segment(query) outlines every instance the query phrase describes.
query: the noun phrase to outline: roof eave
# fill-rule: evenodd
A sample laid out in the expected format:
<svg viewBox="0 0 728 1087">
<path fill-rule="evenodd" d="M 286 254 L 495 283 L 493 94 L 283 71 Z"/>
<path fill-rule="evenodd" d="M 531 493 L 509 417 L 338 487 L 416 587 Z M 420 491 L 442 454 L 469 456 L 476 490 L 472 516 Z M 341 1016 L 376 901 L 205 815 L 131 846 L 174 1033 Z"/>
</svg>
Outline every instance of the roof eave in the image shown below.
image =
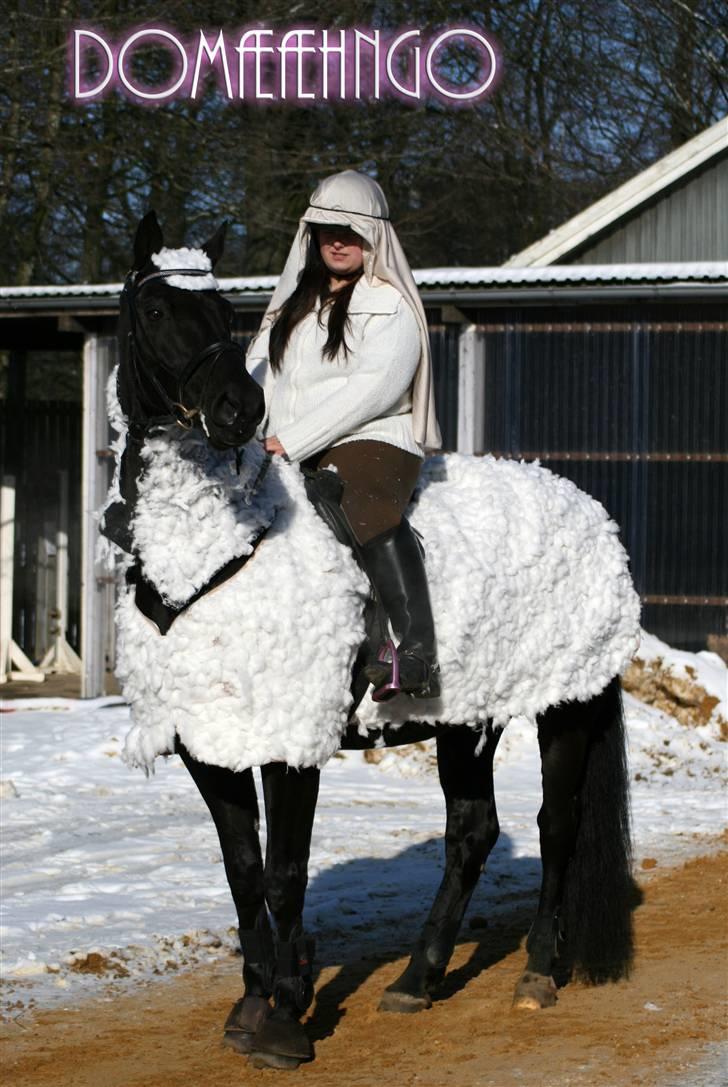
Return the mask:
<svg viewBox="0 0 728 1087">
<path fill-rule="evenodd" d="M 699 299 L 706 301 L 728 300 L 728 281 L 711 282 L 700 280 L 694 281 L 623 283 L 588 282 L 579 284 L 573 283 L 476 286 L 453 285 L 433 286 L 422 289 L 420 294 L 425 307 L 449 304 L 465 307 L 482 304 L 522 304 L 552 302 L 612 301 L 634 299 L 676 300 Z M 0 317 L 20 318 L 33 315 L 46 318 L 59 317 L 72 312 L 74 317 L 116 317 L 119 309 L 110 307 L 108 298 L 86 299 L 81 310 L 73 305 L 74 299 L 53 299 L 41 298 L 15 300 L 9 305 L 0 303 Z M 271 294 L 262 292 L 253 296 L 234 295 L 229 298 L 237 308 L 264 311 Z"/>
</svg>

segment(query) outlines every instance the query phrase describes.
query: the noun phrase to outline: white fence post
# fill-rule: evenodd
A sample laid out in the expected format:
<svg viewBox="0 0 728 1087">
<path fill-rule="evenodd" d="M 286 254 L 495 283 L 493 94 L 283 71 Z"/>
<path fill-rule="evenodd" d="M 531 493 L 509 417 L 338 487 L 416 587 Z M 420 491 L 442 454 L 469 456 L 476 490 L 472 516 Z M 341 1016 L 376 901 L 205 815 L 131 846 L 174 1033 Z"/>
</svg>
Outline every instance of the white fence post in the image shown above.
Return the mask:
<svg viewBox="0 0 728 1087">
<path fill-rule="evenodd" d="M 62 468 L 59 472 L 59 511 L 56 535 L 55 590 L 55 604 L 52 614 L 53 626 L 51 631 L 52 641 L 39 667 L 47 673 L 58 673 L 81 674 L 81 660 L 67 640 L 66 635 L 68 623 L 68 536 L 69 502 L 68 470 Z"/>
<path fill-rule="evenodd" d="M 473 323 L 462 326 L 459 334 L 458 351 L 458 418 L 457 451 L 463 453 L 483 453 L 485 446 L 485 343 L 483 332 Z"/>
<path fill-rule="evenodd" d="M 96 572 L 96 555 L 98 528 L 96 516 L 109 487 L 108 460 L 103 454 L 108 444 L 108 428 L 106 408 L 106 383 L 113 364 L 115 342 L 113 338 L 89 334 L 84 342 L 82 490 L 81 603 L 81 697 L 95 697 L 104 693 L 105 662 L 107 602 L 109 590 L 105 579 Z"/>
<path fill-rule="evenodd" d="M 10 657 L 10 645 L 12 637 L 12 610 L 13 588 L 15 479 L 11 476 L 3 476 L 2 483 L 0 505 L 0 683 L 4 683 L 8 680 L 11 666 Z"/>
<path fill-rule="evenodd" d="M 3 477 L 0 489 L 0 683 L 4 683 L 11 679 L 18 679 L 35 682 L 42 682 L 45 678 L 43 672 L 36 668 L 12 637 L 15 511 L 15 477 L 8 475 Z"/>
<path fill-rule="evenodd" d="M 43 533 L 37 537 L 36 552 L 36 590 L 35 639 L 36 655 L 45 654 L 50 645 L 49 621 L 53 591 L 53 582 L 55 567 L 55 545 L 52 541 L 54 533 L 54 527 L 51 522 L 45 521 L 43 528 Z"/>
</svg>

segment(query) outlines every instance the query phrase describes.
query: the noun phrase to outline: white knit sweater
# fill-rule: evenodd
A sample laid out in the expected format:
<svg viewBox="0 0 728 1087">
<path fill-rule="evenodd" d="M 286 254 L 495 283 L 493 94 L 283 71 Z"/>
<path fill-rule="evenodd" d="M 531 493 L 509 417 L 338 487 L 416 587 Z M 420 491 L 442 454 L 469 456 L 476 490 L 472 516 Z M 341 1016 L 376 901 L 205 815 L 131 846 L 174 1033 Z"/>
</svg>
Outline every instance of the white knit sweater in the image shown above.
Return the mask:
<svg viewBox="0 0 728 1087">
<path fill-rule="evenodd" d="M 267 412 L 258 434 L 278 437 L 291 460 L 300 461 L 330 446 L 361 439 L 384 441 L 421 457 L 422 451 L 413 436 L 411 387 L 421 354 L 417 321 L 408 303 L 396 288 L 377 279 L 370 286 L 362 276 L 352 292 L 345 338 L 350 353 L 345 358 L 343 350 L 334 361 L 322 356 L 328 332 L 326 313 L 323 325 L 318 322 L 318 311 L 312 311 L 296 327 L 290 337 L 281 369 L 276 375 L 268 364 L 269 328 L 253 341 L 247 355 L 247 368 L 264 388 Z"/>
</svg>

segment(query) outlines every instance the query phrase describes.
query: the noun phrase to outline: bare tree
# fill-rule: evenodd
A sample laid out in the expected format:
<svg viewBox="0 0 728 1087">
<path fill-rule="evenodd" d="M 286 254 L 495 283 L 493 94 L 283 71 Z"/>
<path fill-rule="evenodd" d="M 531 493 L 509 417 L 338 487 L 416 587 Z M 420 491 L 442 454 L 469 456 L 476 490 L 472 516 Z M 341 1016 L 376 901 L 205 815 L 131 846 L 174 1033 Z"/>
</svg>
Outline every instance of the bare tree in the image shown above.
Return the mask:
<svg viewBox="0 0 728 1087">
<path fill-rule="evenodd" d="M 498 263 L 728 111 L 726 76 L 728 42 L 719 0 L 492 0 L 486 15 L 469 5 L 438 0 L 397 0 L 386 4 L 323 0 L 316 11 L 320 25 L 335 28 L 357 25 L 438 27 L 473 22 L 498 37 L 503 55 L 503 77 L 493 95 L 471 107 L 454 109 L 434 100 L 411 104 L 392 99 L 351 105 L 332 101 L 302 106 L 227 101 L 211 77 L 205 78 L 199 98 L 147 107 L 113 92 L 101 101 L 74 103 L 65 86 L 66 38 L 75 25 L 96 25 L 113 39 L 149 17 L 142 0 L 32 0 L 8 15 L 0 89 L 0 126 L 0 225 L 7 282 L 117 280 L 127 269 L 129 237 L 140 214 L 154 205 L 174 242 L 203 237 L 223 216 L 233 221 L 222 274 L 279 272 L 296 223 L 316 182 L 325 175 L 348 166 L 373 172 L 381 182 L 410 259 L 416 265 Z M 182 33 L 196 34 L 201 27 L 230 29 L 230 7 L 220 1 L 168 0 L 164 20 Z M 293 0 L 268 0 L 236 11 L 236 19 L 284 27 L 301 17 Z M 146 79 L 162 78 L 169 62 L 162 49 L 141 49 L 134 62 Z"/>
</svg>

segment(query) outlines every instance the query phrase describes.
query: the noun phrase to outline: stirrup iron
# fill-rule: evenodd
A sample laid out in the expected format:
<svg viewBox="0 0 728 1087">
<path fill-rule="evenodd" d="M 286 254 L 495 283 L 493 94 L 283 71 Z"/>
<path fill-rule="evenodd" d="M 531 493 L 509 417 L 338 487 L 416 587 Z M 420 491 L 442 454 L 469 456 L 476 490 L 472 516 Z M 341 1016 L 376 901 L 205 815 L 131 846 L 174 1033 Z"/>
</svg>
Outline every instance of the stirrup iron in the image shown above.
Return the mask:
<svg viewBox="0 0 728 1087">
<path fill-rule="evenodd" d="M 373 691 L 371 697 L 374 702 L 380 702 L 387 701 L 401 692 L 399 658 L 396 646 L 391 637 L 381 646 L 377 656 L 377 661 L 391 663 L 392 672 L 390 681 Z"/>
</svg>

